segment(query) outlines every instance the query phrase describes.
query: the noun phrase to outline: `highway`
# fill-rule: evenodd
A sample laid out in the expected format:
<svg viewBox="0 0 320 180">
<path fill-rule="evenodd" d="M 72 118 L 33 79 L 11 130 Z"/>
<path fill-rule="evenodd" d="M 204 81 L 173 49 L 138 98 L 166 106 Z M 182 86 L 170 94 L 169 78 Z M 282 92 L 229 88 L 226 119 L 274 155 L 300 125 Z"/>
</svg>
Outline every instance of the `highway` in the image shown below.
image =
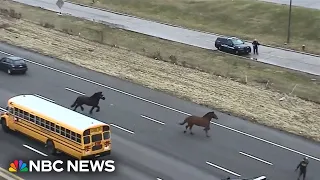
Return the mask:
<svg viewBox="0 0 320 180">
<path fill-rule="evenodd" d="M 61 10 L 62 14 L 69 14 L 73 16 L 91 20 L 124 29 L 164 39 L 186 44 L 202 48 L 216 50 L 214 43 L 218 35 L 210 33 L 194 31 L 171 25 L 162 24 L 154 22 L 120 14 L 78 5 L 72 4 L 68 2 L 65 2 Z M 304 72 L 315 75 L 320 75 L 320 56 L 313 56 L 285 50 L 263 46 L 259 46 L 259 56 L 251 55 L 247 58 L 257 59 L 257 61 L 290 69 Z M 14 1 L 56 12 L 60 12 L 60 10 L 55 3 L 57 1 L 49 0 L 12 0 Z"/>
<path fill-rule="evenodd" d="M 265 175 L 271 179 L 291 180 L 297 176 L 292 172 L 303 156 L 308 156 L 310 160 L 310 166 L 308 170 L 308 180 L 316 180 L 320 175 L 319 169 L 320 165 L 320 145 L 303 139 L 261 126 L 218 112 L 219 120 L 213 122 L 210 132 L 211 138 L 206 138 L 202 129 L 195 126 L 194 131 L 195 135 L 183 134 L 184 127 L 177 124 L 188 115 L 202 115 L 211 110 L 192 103 L 115 78 L 98 73 L 28 51 L 5 44 L 0 44 L 0 57 L 11 54 L 25 58 L 29 66 L 29 72 L 25 75 L 16 75 L 10 76 L 5 73 L 0 74 L 0 107 L 5 108 L 7 99 L 18 94 L 36 94 L 69 108 L 78 94 L 92 94 L 97 91 L 102 91 L 107 99 L 100 103 L 101 111 L 91 116 L 97 119 L 112 124 L 113 134 L 113 152 L 111 158 L 115 158 L 118 162 L 119 171 L 114 175 L 115 179 L 153 179 L 160 178 L 164 180 L 174 180 L 195 179 L 212 180 L 228 176 L 235 177 L 240 176 L 244 178 Z M 3 147 L 0 151 L 0 166 L 5 168 L 13 159 L 29 157 L 40 158 L 44 156 L 27 148 L 22 145 L 27 145 L 41 152 L 47 153 L 42 145 L 28 139 L 5 134 L 1 130 L 0 139 Z M 61 175 L 64 179 L 82 179 L 82 175 L 73 174 Z M 27 174 L 25 178 L 34 179 L 41 175 Z M 88 115 L 89 107 L 82 113 Z M 106 175 L 100 175 L 102 179 Z"/>
</svg>

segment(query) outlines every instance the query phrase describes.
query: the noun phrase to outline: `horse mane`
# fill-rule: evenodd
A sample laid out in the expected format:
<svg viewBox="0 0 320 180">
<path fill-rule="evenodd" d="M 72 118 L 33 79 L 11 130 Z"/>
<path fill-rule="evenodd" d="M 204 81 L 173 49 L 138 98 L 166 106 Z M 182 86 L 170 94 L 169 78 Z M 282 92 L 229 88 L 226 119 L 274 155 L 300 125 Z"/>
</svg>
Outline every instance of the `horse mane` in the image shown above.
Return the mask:
<svg viewBox="0 0 320 180">
<path fill-rule="evenodd" d="M 98 92 L 94 93 L 91 97 L 95 97 L 99 95 L 97 94 L 102 94 L 102 92 Z"/>
<path fill-rule="evenodd" d="M 214 114 L 213 110 L 212 112 L 209 112 L 204 115 L 203 118 L 206 118 L 212 114 Z M 211 118 L 210 117 L 210 119 L 211 119 Z"/>
</svg>

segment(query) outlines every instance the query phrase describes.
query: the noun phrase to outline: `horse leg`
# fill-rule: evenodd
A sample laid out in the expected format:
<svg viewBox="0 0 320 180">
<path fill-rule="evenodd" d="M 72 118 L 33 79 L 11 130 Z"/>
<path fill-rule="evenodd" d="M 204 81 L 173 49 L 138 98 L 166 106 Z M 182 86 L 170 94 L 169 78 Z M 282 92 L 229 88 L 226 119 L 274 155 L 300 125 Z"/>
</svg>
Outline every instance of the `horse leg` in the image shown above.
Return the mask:
<svg viewBox="0 0 320 180">
<path fill-rule="evenodd" d="M 78 105 L 77 103 L 73 110 L 76 111 L 77 107 L 78 109 Z"/>
<path fill-rule="evenodd" d="M 206 130 L 205 129 L 206 137 L 210 137 L 208 134 L 208 130 Z"/>
<path fill-rule="evenodd" d="M 194 133 L 193 134 L 192 129 L 193 125 L 190 125 L 189 128 L 190 134 L 193 135 Z"/>
<path fill-rule="evenodd" d="M 80 104 L 81 111 L 84 111 L 84 107 L 81 105 Z"/>
<path fill-rule="evenodd" d="M 189 126 L 189 124 L 184 127 L 186 128 L 184 132 L 185 133 L 186 133 Z"/>
<path fill-rule="evenodd" d="M 210 137 L 208 134 L 208 130 L 210 130 L 210 127 L 206 127 L 205 129 L 204 127 L 205 134 L 206 132 L 206 137 Z"/>
<path fill-rule="evenodd" d="M 97 108 L 96 112 L 99 112 L 100 110 L 100 108 L 97 104 L 96 108 Z"/>
<path fill-rule="evenodd" d="M 93 105 L 89 112 L 89 114 L 92 114 L 92 112 L 95 107 Z"/>
</svg>

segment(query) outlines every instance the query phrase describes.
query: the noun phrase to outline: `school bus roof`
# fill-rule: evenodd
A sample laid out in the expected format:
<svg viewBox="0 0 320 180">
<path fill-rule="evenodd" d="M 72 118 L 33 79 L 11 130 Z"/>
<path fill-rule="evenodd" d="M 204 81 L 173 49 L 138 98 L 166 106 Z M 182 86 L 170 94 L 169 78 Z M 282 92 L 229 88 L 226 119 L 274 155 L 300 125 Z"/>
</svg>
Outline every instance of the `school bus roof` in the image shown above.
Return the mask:
<svg viewBox="0 0 320 180">
<path fill-rule="evenodd" d="M 76 130 L 81 131 L 81 132 L 93 126 L 100 125 L 106 125 L 106 124 L 102 122 L 81 114 L 69 109 L 54 103 L 38 97 L 33 95 L 19 95 L 9 99 L 9 103 L 11 102 L 15 104 L 23 107 L 29 111 L 30 112 L 36 113 L 55 120 L 55 121 L 61 125 L 65 125 L 71 127 L 72 127 Z"/>
</svg>

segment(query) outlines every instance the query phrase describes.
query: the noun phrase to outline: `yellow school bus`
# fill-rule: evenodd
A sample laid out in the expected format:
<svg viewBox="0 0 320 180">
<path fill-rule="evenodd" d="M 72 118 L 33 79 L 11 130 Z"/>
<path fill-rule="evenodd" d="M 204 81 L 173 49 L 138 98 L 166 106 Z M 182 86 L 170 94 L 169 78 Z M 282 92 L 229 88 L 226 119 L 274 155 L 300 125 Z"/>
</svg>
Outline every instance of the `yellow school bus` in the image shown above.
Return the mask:
<svg viewBox="0 0 320 180">
<path fill-rule="evenodd" d="M 1 115 L 1 126 L 5 132 L 16 131 L 20 132 L 37 140 L 44 143 L 48 153 L 53 155 L 60 151 L 78 159 L 89 159 L 109 155 L 111 152 L 111 136 L 110 125 L 86 116 L 64 107 L 33 95 L 19 95 L 8 99 L 7 112 Z"/>
</svg>

